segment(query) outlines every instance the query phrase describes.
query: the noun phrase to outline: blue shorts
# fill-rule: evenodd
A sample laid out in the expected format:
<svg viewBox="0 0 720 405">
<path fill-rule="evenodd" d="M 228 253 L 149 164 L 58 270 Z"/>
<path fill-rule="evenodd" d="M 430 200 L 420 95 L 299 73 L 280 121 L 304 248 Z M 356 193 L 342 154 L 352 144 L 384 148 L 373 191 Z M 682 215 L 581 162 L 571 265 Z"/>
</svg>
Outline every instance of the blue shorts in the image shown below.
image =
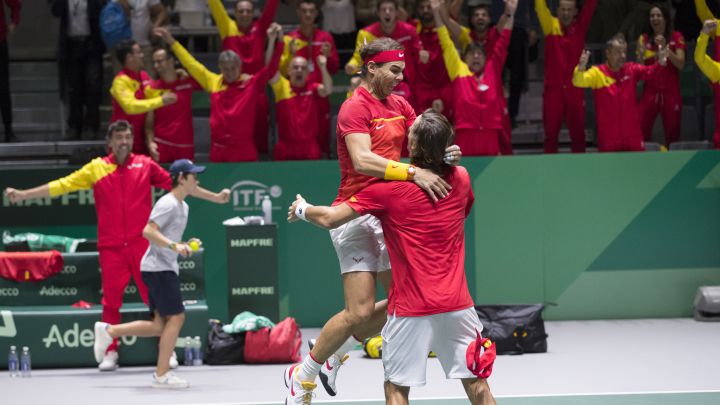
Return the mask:
<svg viewBox="0 0 720 405">
<path fill-rule="evenodd" d="M 173 271 L 162 271 L 156 272 L 142 271 L 142 279 L 148 289 L 148 304 L 151 312 L 157 311 L 161 316 L 167 316 L 179 314 L 185 311 L 181 296 L 179 278 L 177 274 Z"/>
</svg>

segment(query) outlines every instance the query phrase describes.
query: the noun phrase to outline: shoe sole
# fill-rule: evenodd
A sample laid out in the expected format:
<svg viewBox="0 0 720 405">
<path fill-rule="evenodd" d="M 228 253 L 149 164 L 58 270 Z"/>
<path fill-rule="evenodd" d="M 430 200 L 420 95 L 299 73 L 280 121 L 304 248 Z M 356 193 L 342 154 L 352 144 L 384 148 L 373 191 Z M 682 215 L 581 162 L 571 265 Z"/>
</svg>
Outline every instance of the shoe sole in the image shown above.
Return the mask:
<svg viewBox="0 0 720 405">
<path fill-rule="evenodd" d="M 284 370 L 283 377 L 284 383 L 287 389 L 288 388 L 289 390 L 290 386 L 290 376 L 289 378 L 290 370 L 296 365 L 291 365 Z"/>
<path fill-rule="evenodd" d="M 181 386 L 177 385 L 173 385 L 161 384 L 152 383 L 151 385 L 153 388 L 160 389 L 186 389 L 190 387 L 190 385 L 189 384 Z"/>
<path fill-rule="evenodd" d="M 108 368 L 102 369 L 104 368 L 99 368 L 99 371 L 103 372 L 107 372 L 114 371 L 118 369 L 118 365 L 116 365 L 112 368 Z"/>
<path fill-rule="evenodd" d="M 324 389 L 331 396 L 336 396 L 338 392 L 334 391 L 333 391 L 328 382 L 328 377 L 321 371 L 319 372 L 319 376 Z M 313 339 L 308 339 L 307 342 L 310 350 L 311 352 L 314 347 L 314 343 Z"/>
<path fill-rule="evenodd" d="M 328 378 L 326 374 L 325 375 L 322 371 L 319 373 L 319 377 L 324 388 L 327 393 L 331 396 L 336 396 L 337 392 L 332 390 L 328 382 Z"/>
</svg>

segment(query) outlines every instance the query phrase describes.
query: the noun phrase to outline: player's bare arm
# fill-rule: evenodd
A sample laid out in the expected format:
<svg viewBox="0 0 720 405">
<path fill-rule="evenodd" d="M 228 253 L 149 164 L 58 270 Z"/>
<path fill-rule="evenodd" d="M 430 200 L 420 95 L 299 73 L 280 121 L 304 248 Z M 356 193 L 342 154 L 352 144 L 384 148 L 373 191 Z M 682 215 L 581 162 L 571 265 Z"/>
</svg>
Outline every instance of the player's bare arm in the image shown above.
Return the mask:
<svg viewBox="0 0 720 405">
<path fill-rule="evenodd" d="M 288 216 L 287 220 L 291 223 L 299 220 L 303 220 L 325 229 L 334 229 L 360 216 L 348 205 L 344 203 L 334 206 L 314 206 L 310 204 L 298 193 L 296 199 L 291 205 L 288 210 Z"/>
</svg>

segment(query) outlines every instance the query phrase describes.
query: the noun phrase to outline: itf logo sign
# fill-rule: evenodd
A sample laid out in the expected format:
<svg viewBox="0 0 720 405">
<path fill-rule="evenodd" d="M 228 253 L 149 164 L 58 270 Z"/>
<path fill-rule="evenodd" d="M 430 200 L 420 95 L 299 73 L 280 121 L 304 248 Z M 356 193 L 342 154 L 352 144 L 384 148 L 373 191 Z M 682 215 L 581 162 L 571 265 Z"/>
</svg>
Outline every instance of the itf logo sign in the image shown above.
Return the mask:
<svg viewBox="0 0 720 405">
<path fill-rule="evenodd" d="M 231 201 L 233 205 L 233 209 L 237 211 L 257 211 L 261 210 L 261 204 L 263 199 L 266 195 L 273 199 L 279 198 L 282 194 L 282 188 L 278 185 L 269 186 L 255 181 L 248 180 L 244 180 L 234 184 L 231 188 Z"/>
</svg>

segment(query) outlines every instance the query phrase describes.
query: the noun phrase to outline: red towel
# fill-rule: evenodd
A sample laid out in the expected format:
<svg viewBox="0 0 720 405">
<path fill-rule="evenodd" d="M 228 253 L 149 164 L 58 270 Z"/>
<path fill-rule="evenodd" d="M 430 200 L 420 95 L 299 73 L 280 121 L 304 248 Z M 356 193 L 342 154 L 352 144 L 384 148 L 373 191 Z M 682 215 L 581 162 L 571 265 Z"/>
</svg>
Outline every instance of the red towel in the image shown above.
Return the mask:
<svg viewBox="0 0 720 405">
<path fill-rule="evenodd" d="M 482 338 L 480 334 L 476 331 L 477 337 L 475 341 L 469 344 L 466 353 L 466 360 L 468 369 L 479 378 L 486 379 L 492 374 L 493 367 L 496 356 L 496 347 L 494 342 L 492 342 L 487 338 Z"/>
<path fill-rule="evenodd" d="M 64 261 L 60 252 L 56 250 L 41 252 L 0 252 L 0 277 L 18 282 L 35 281 L 39 281 L 47 278 L 61 271 L 63 267 Z"/>
</svg>

